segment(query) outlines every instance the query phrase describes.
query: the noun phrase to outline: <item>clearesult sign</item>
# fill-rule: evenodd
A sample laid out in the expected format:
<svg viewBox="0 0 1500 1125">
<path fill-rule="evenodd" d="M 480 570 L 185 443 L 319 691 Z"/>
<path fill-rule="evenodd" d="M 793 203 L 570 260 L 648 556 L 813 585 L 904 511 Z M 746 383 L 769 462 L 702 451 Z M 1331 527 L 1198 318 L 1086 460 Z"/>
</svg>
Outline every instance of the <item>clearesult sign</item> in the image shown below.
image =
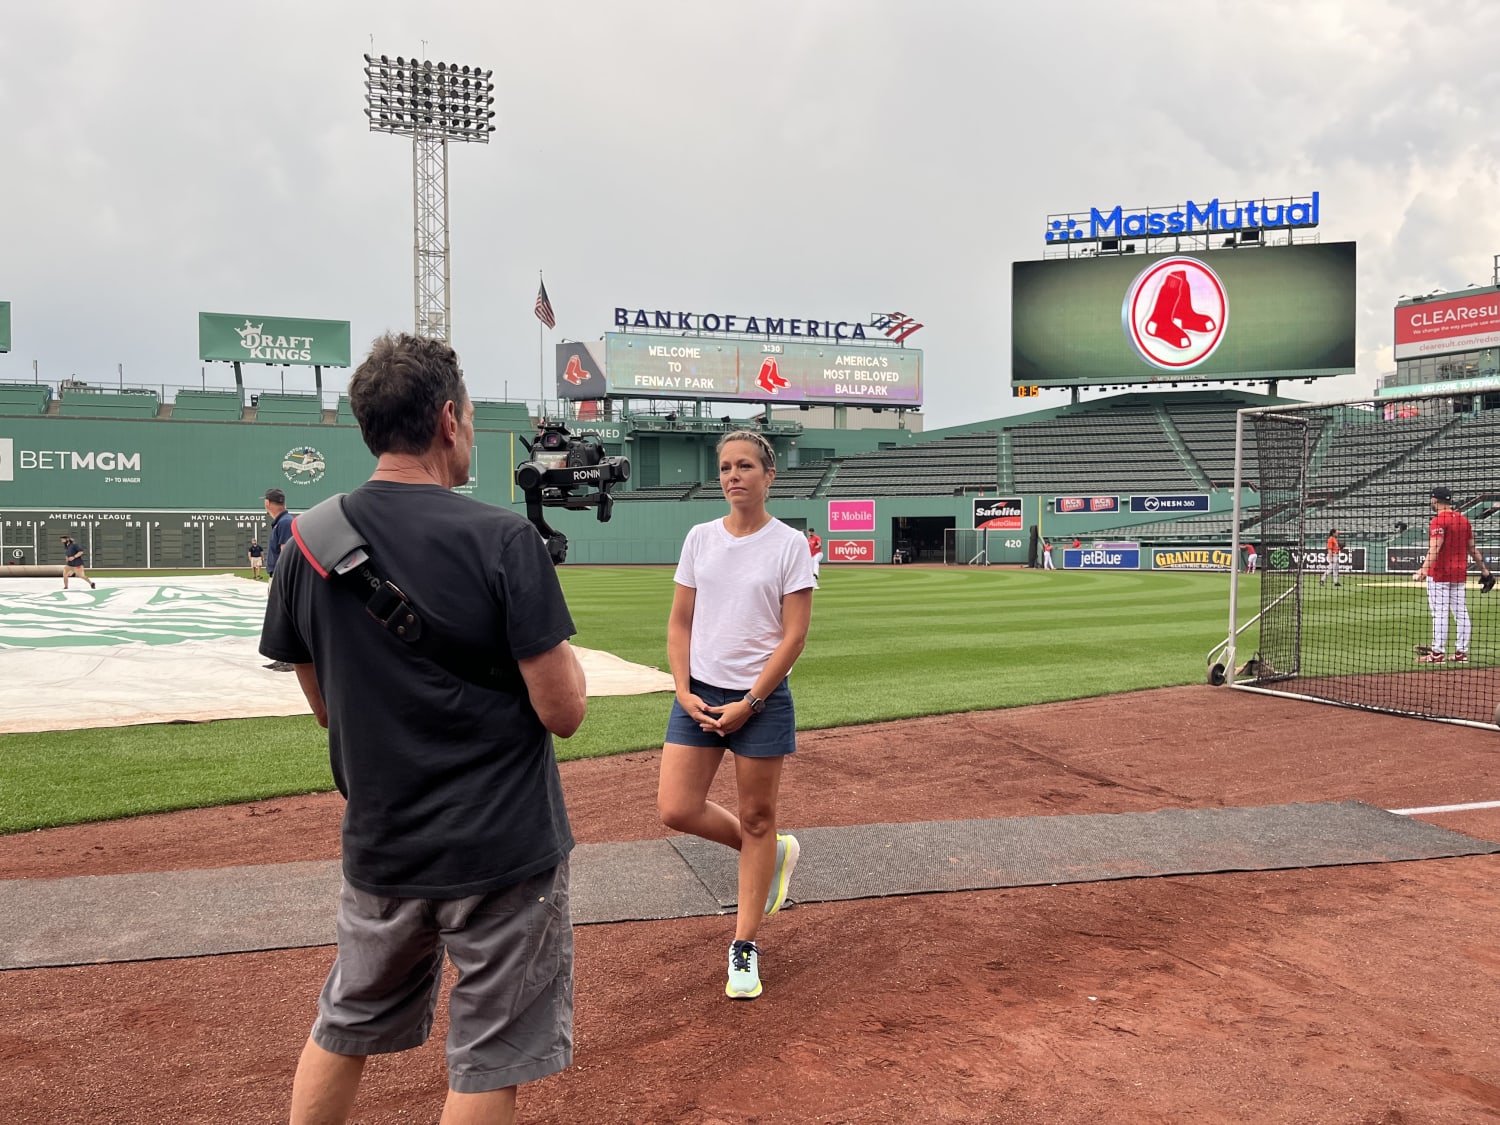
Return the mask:
<svg viewBox="0 0 1500 1125">
<path fill-rule="evenodd" d="M 1500 346 L 1500 289 L 1490 289 L 1483 292 L 1452 298 L 1400 305 L 1395 309 L 1394 355 L 1397 360 Z"/>
<path fill-rule="evenodd" d="M 339 367 L 351 366 L 350 322 L 199 312 L 200 360 L 209 361 Z"/>
</svg>

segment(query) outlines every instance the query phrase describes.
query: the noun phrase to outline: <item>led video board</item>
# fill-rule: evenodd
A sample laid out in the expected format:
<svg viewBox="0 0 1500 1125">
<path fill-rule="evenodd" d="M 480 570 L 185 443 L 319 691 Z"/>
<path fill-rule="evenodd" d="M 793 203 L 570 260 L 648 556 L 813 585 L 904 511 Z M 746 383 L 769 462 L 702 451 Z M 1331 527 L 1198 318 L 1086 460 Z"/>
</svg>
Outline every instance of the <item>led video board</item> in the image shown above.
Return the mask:
<svg viewBox="0 0 1500 1125">
<path fill-rule="evenodd" d="M 608 396 L 707 399 L 769 403 L 830 403 L 871 407 L 914 408 L 922 404 L 922 351 L 915 349 L 883 347 L 832 341 L 821 343 L 727 339 L 684 335 L 662 336 L 610 332 L 601 345 L 578 342 L 557 345 L 557 391 L 563 399 L 596 399 Z"/>
<path fill-rule="evenodd" d="M 1351 373 L 1355 367 L 1355 243 L 1344 242 L 1205 252 L 1143 255 L 1127 254 L 1013 263 L 1012 297 L 1012 384 L 1058 386 L 1324 377 Z"/>
</svg>

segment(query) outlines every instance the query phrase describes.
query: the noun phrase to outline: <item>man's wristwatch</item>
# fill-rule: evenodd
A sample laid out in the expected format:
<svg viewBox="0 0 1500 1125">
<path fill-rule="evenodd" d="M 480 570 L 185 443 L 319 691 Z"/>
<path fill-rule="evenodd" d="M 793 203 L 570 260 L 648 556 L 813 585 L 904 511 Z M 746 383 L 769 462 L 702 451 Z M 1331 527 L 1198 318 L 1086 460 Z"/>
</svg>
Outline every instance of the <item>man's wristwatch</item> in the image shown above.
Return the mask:
<svg viewBox="0 0 1500 1125">
<path fill-rule="evenodd" d="M 765 709 L 766 700 L 757 697 L 751 692 L 747 692 L 742 700 L 749 706 L 752 713 L 759 714 Z"/>
</svg>

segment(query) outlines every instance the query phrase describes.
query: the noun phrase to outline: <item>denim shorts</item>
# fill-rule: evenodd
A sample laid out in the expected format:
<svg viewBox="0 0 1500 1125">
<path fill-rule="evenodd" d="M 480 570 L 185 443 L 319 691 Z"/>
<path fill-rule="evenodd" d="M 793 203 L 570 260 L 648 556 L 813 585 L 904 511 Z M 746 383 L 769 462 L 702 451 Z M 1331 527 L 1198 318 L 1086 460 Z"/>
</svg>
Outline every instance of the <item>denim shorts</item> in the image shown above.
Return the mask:
<svg viewBox="0 0 1500 1125">
<path fill-rule="evenodd" d="M 702 730 L 674 698 L 665 738 L 665 743 L 707 748 L 726 749 L 743 757 L 768 758 L 790 755 L 796 751 L 794 704 L 787 681 L 783 680 L 770 694 L 761 713 L 750 717 L 742 727 L 726 736 Z M 719 706 L 744 699 L 746 689 L 723 689 L 691 678 L 690 690 L 709 705 Z"/>
<path fill-rule="evenodd" d="M 573 1059 L 573 940 L 568 901 L 569 870 L 566 859 L 558 867 L 492 893 L 451 900 L 387 898 L 343 885 L 337 916 L 338 952 L 322 993 L 312 1039 L 335 1054 L 360 1056 L 408 1050 L 427 1041 L 443 976 L 445 952 L 460 973 L 450 992 L 447 1049 L 450 1089 L 460 1093 L 479 1093 L 523 1084 L 566 1069 Z"/>
</svg>

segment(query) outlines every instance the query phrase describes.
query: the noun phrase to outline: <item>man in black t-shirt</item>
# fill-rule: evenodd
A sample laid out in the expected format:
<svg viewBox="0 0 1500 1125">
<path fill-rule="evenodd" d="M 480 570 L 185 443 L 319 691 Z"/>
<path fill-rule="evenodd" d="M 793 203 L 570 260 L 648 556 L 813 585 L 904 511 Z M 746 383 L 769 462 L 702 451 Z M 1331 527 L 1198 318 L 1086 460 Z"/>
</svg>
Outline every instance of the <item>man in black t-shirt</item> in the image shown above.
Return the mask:
<svg viewBox="0 0 1500 1125">
<path fill-rule="evenodd" d="M 256 538 L 252 538 L 247 550 L 247 557 L 252 573 L 252 579 L 258 579 L 264 577 L 263 564 L 264 549 Z"/>
<path fill-rule="evenodd" d="M 69 536 L 65 535 L 60 537 L 65 556 L 63 580 L 63 589 L 67 590 L 69 577 L 79 577 L 88 583 L 91 589 L 96 588 L 95 583 L 88 576 L 85 568 L 87 559 L 83 547 Z"/>
<path fill-rule="evenodd" d="M 473 439 L 472 410 L 454 352 L 445 342 L 403 335 L 381 337 L 350 381 L 350 404 L 378 464 L 369 481 L 342 499 L 345 513 L 365 542 L 372 569 L 403 592 L 427 634 L 449 648 L 480 652 L 501 669 L 505 689 L 475 684 L 418 651 L 366 612 L 367 589 L 322 577 L 296 536 L 276 563 L 260 648 L 265 657 L 291 663 L 318 721 L 327 728 L 334 781 L 347 800 L 342 829 L 344 886 L 337 915 L 338 952 L 294 1081 L 291 1120 L 344 1120 L 353 1102 L 366 1056 L 417 1047 L 429 1032 L 447 953 L 462 971 L 449 996 L 449 1093 L 445 1111 L 465 1120 L 511 1120 L 517 1085 L 566 1069 L 572 1058 L 572 942 L 567 893 L 571 836 L 551 738 L 574 733 L 586 709 L 584 675 L 568 640 L 575 630 L 544 543 L 524 517 L 450 492 L 468 480 Z"/>
</svg>

